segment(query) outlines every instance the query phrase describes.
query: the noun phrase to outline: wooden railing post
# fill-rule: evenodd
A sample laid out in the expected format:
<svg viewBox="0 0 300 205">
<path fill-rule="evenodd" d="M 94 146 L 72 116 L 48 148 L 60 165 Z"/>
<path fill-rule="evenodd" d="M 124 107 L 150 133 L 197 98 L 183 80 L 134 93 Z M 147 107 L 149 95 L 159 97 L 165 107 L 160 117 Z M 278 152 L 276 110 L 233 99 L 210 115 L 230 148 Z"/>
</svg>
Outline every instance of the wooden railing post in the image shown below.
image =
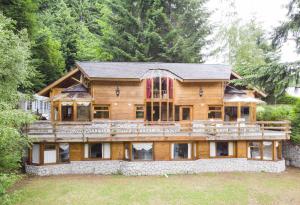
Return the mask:
<svg viewBox="0 0 300 205">
<path fill-rule="evenodd" d="M 262 139 L 264 139 L 264 123 L 262 123 L 261 126 L 262 135 Z"/>
</svg>

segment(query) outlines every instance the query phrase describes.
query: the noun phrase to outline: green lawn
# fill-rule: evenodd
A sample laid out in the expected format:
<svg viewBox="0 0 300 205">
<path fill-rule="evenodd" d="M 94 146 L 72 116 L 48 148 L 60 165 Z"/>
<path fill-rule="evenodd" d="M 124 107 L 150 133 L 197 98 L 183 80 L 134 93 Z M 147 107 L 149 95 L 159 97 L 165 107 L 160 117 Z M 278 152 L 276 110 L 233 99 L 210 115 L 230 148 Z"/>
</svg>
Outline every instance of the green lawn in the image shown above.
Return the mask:
<svg viewBox="0 0 300 205">
<path fill-rule="evenodd" d="M 151 204 L 157 205 L 166 204 L 231 204 L 300 204 L 300 170 L 294 169 L 290 169 L 284 173 L 279 174 L 261 173 L 211 173 L 195 175 L 181 175 L 165 177 L 161 176 L 139 177 L 82 175 L 41 177 L 30 177 L 17 184 L 14 190 L 20 193 L 16 204 L 29 205 L 46 204 L 44 205 L 71 204 Z"/>
</svg>

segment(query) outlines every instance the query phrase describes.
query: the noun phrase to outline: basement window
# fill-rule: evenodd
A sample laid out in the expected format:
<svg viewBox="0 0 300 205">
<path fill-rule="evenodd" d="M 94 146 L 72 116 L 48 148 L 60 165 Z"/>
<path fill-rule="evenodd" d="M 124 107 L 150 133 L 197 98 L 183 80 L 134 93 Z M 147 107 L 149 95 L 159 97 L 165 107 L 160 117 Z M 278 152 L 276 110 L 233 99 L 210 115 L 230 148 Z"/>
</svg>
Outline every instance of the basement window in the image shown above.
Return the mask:
<svg viewBox="0 0 300 205">
<path fill-rule="evenodd" d="M 228 142 L 216 142 L 216 155 L 217 157 L 224 156 L 229 156 L 229 149 Z"/>
<path fill-rule="evenodd" d="M 251 159 L 261 159 L 261 143 L 259 142 L 249 142 L 248 149 L 248 158 Z"/>
<path fill-rule="evenodd" d="M 270 141 L 264 141 L 263 144 L 263 160 L 272 160 L 273 158 L 273 143 Z"/>
<path fill-rule="evenodd" d="M 69 144 L 67 143 L 60 143 L 59 146 L 59 162 L 63 163 L 65 162 L 69 162 L 70 158 L 68 157 L 70 157 L 69 150 Z"/>
<path fill-rule="evenodd" d="M 132 144 L 132 160 L 152 160 L 153 158 L 153 143 L 136 143 Z"/>
<path fill-rule="evenodd" d="M 172 148 L 173 152 L 172 153 L 173 159 L 178 160 L 183 159 L 187 159 L 191 158 L 191 145 L 187 143 L 174 143 L 173 145 L 172 143 Z"/>
</svg>

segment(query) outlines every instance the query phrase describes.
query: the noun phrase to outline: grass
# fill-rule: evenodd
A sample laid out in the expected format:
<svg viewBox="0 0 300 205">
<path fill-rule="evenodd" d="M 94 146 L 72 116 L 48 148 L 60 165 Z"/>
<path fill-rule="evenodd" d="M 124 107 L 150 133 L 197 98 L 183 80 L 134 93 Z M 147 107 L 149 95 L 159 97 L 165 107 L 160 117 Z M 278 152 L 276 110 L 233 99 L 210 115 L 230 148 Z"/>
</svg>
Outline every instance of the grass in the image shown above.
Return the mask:
<svg viewBox="0 0 300 205">
<path fill-rule="evenodd" d="M 167 178 L 162 176 L 137 177 L 115 176 L 76 175 L 43 177 L 28 177 L 18 184 L 14 188 L 19 194 L 15 204 L 30 205 L 38 205 L 43 204 L 47 205 L 72 204 L 148 204 L 152 205 L 175 204 L 203 205 L 210 204 L 216 205 L 219 204 L 236 204 L 240 205 L 247 204 L 300 204 L 300 169 L 289 169 L 285 172 L 280 174 L 260 173 L 211 173 L 195 175 L 172 175 Z"/>
</svg>

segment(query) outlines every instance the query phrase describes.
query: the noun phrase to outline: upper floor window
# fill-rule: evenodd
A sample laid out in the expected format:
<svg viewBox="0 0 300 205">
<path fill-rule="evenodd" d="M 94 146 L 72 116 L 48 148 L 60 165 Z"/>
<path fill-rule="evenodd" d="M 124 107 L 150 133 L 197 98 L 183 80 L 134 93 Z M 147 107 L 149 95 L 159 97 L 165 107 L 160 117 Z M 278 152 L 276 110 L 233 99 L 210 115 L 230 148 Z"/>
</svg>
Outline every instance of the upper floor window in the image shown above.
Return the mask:
<svg viewBox="0 0 300 205">
<path fill-rule="evenodd" d="M 153 77 L 155 78 L 150 78 L 146 79 L 146 95 L 147 99 L 153 98 L 160 98 L 164 99 L 173 98 L 173 79 L 166 77 Z"/>
<path fill-rule="evenodd" d="M 96 105 L 94 108 L 94 118 L 97 119 L 109 119 L 110 115 L 110 110 L 108 105 Z"/>
<path fill-rule="evenodd" d="M 136 105 L 136 119 L 144 119 L 144 106 L 142 105 Z"/>
<path fill-rule="evenodd" d="M 208 119 L 222 119 L 222 107 L 220 106 L 209 106 L 208 109 Z"/>
</svg>

